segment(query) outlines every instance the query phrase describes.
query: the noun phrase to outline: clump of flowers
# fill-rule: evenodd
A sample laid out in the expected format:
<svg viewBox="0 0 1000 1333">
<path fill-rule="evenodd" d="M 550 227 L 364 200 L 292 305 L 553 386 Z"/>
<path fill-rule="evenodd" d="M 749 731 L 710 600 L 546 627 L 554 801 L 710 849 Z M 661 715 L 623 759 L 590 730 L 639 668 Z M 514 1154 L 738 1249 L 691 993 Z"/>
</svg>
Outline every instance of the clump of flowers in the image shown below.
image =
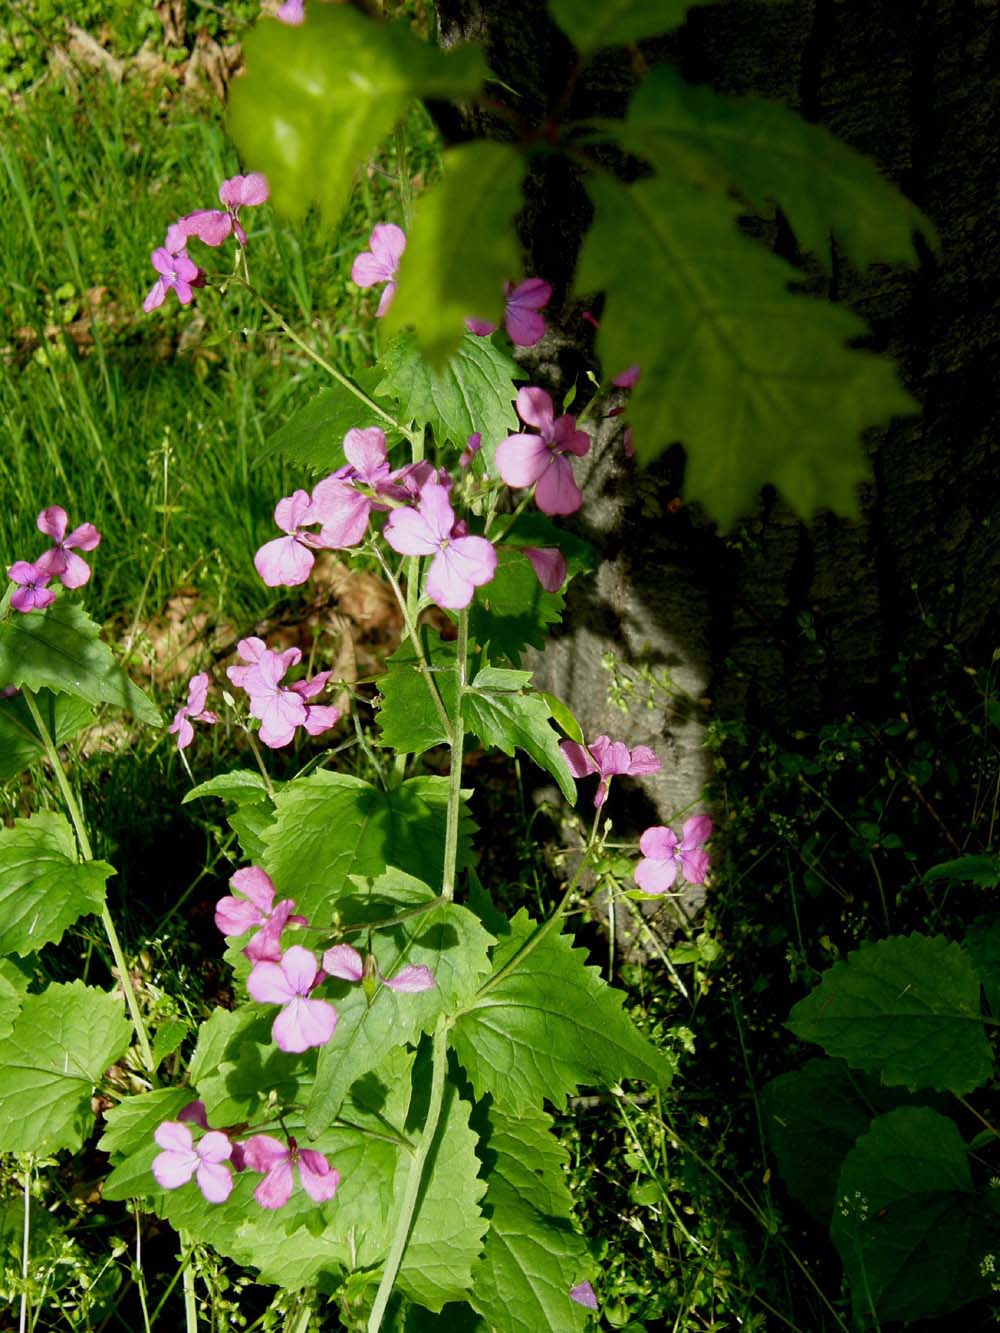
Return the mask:
<svg viewBox="0 0 1000 1333">
<path fill-rule="evenodd" d="M 331 673 L 327 671 L 318 673 L 310 679 L 283 685 L 282 681 L 289 669 L 302 661 L 301 649 L 293 647 L 280 652 L 269 650 L 261 639 L 251 636 L 240 641 L 236 648 L 243 664 L 229 667 L 227 673 L 230 681 L 249 695 L 251 716 L 261 721 L 259 739 L 270 748 L 281 748 L 292 740 L 298 727 L 302 727 L 312 736 L 317 736 L 333 727 L 340 717 L 339 709 L 330 705 L 313 705 L 308 702 L 324 689 Z"/>
<path fill-rule="evenodd" d="M 574 778 L 581 779 L 596 773 L 600 778 L 593 804 L 599 808 L 606 800 L 612 777 L 620 775 L 639 776 L 659 772 L 662 766 L 661 761 L 649 747 L 640 745 L 631 750 L 622 742 L 612 742 L 607 735 L 601 735 L 587 745 L 567 740 L 559 743 Z"/>
<path fill-rule="evenodd" d="M 443 609 L 464 609 L 471 602 L 475 588 L 490 582 L 496 573 L 497 557 L 493 546 L 486 538 L 468 535 L 464 525 L 457 523 L 446 488 L 436 482 L 428 482 L 420 489 L 418 508 L 405 507 L 392 511 L 385 525 L 384 536 L 390 546 L 399 553 L 414 556 L 433 556 L 426 582 L 427 595 Z"/>
<path fill-rule="evenodd" d="M 191 744 L 194 738 L 193 722 L 199 721 L 209 725 L 219 722 L 216 713 L 206 708 L 209 680 L 208 673 L 202 672 L 192 677 L 189 682 L 187 702 L 176 713 L 172 723 L 168 730 L 170 734 L 177 734 L 177 750 L 182 750 Z"/>
<path fill-rule="evenodd" d="M 57 505 L 42 510 L 35 521 L 39 531 L 52 540 L 54 545 L 42 553 L 34 562 L 16 560 L 8 569 L 8 576 L 18 587 L 12 595 L 10 604 L 15 611 L 26 613 L 47 609 L 55 600 L 56 594 L 48 585 L 56 578 L 67 589 L 74 590 L 84 586 L 91 577 L 90 567 L 75 551 L 93 551 L 101 541 L 101 534 L 91 522 L 83 523 L 67 534 L 68 514 L 63 508 Z"/>
<path fill-rule="evenodd" d="M 295 902 L 288 897 L 275 904 L 276 889 L 271 879 L 261 867 L 251 866 L 239 870 L 231 877 L 230 884 L 237 894 L 219 899 L 215 909 L 215 923 L 225 937 L 239 937 L 256 926 L 260 927 L 248 942 L 242 952 L 253 962 L 267 961 L 278 962 L 281 958 L 280 936 L 288 924 L 308 926 L 307 918 L 294 914 Z"/>
<path fill-rule="evenodd" d="M 515 488 L 535 485 L 535 500 L 540 510 L 550 515 L 575 513 L 582 505 L 582 494 L 574 478 L 570 456 L 583 456 L 589 451 L 591 442 L 586 432 L 577 430 L 575 417 L 568 414 L 556 418 L 551 396 L 538 386 L 519 389 L 515 406 L 522 422 L 537 428 L 539 434 L 523 433 L 511 435 L 498 446 L 496 457 L 497 467 L 504 482 Z"/>
</svg>

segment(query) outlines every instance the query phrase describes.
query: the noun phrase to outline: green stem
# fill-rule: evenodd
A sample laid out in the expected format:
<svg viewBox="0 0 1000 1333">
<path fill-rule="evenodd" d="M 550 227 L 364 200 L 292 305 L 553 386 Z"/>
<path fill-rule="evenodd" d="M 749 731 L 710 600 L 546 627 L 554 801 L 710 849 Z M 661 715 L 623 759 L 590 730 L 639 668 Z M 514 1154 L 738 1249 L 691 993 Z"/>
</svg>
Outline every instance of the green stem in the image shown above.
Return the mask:
<svg viewBox="0 0 1000 1333">
<path fill-rule="evenodd" d="M 434 1032 L 432 1043 L 432 1075 L 427 1115 L 422 1136 L 411 1163 L 404 1190 L 392 1243 L 370 1314 L 367 1327 L 368 1333 L 379 1333 L 408 1242 L 416 1209 L 425 1166 L 437 1129 L 443 1103 L 447 1058 L 448 1036 L 448 1019 L 441 1014 Z"/>
<path fill-rule="evenodd" d="M 186 1251 L 182 1276 L 185 1317 L 185 1327 L 186 1333 L 197 1333 L 197 1326 L 198 1322 L 196 1296 L 194 1283 L 195 1279 L 192 1263 L 193 1251 L 193 1243 L 189 1235 L 185 1232 L 180 1232 L 181 1240 Z"/>
<path fill-rule="evenodd" d="M 93 853 L 81 811 L 54 743 L 49 734 L 33 693 L 25 687 L 22 694 L 54 773 L 75 831 L 81 856 L 86 861 L 94 861 Z M 126 1002 L 135 1029 L 144 1066 L 152 1077 L 155 1070 L 155 1063 L 129 970 L 107 903 L 103 903 L 101 913 L 101 920 L 118 972 Z"/>
<path fill-rule="evenodd" d="M 456 703 L 451 732 L 451 761 L 449 780 L 442 891 L 442 896 L 449 901 L 454 897 L 457 864 L 458 837 L 461 814 L 462 766 L 464 737 L 463 696 L 466 684 L 466 673 L 468 649 L 468 610 L 459 611 L 456 668 Z"/>
<path fill-rule="evenodd" d="M 407 634 L 417 655 L 419 667 L 433 699 L 450 744 L 452 733 L 451 722 L 434 680 L 419 636 L 414 618 L 410 614 L 407 602 L 396 578 L 378 546 L 373 544 L 372 549 L 384 572 L 392 588 L 402 613 Z"/>
<path fill-rule="evenodd" d="M 24 1171 L 22 1250 L 22 1269 L 21 1273 L 22 1285 L 20 1304 L 19 1333 L 26 1333 L 28 1305 L 28 1286 L 30 1243 L 30 1212 L 31 1194 L 30 1190 L 32 1157 L 27 1155 Z"/>
<path fill-rule="evenodd" d="M 490 535 L 490 522 L 487 523 L 484 533 L 495 545 L 502 541 L 507 535 L 534 496 L 534 489 L 532 488 L 521 499 L 513 511 L 509 514 L 507 522 L 498 533 Z"/>
</svg>

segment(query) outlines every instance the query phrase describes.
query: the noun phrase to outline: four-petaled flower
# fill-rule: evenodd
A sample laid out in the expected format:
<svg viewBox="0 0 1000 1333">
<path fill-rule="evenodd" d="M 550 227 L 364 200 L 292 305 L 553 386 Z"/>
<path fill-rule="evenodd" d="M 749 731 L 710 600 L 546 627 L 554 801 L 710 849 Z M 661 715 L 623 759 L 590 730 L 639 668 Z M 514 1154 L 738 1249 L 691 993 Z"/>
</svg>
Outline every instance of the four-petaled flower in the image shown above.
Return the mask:
<svg viewBox="0 0 1000 1333">
<path fill-rule="evenodd" d="M 552 289 L 549 283 L 537 278 L 529 278 L 514 288 L 510 282 L 505 283 L 506 302 L 504 318 L 505 329 L 512 342 L 519 346 L 530 347 L 539 342 L 546 332 L 545 319 L 537 312 L 551 300 Z M 497 324 L 476 318 L 470 318 L 466 320 L 466 329 L 478 336 L 487 336 L 496 330 Z"/>
<path fill-rule="evenodd" d="M 712 833 L 712 820 L 707 816 L 699 815 L 685 821 L 680 839 L 670 827 L 654 826 L 645 830 L 640 839 L 640 849 L 644 856 L 634 871 L 635 880 L 647 894 L 660 894 L 671 888 L 680 872 L 690 884 L 700 884 L 704 881 L 709 865 L 709 855 L 702 847 Z"/>
<path fill-rule="evenodd" d="M 260 867 L 250 866 L 237 871 L 231 878 L 230 884 L 242 897 L 229 896 L 218 900 L 215 910 L 215 923 L 225 937 L 236 937 L 257 926 L 262 927 L 249 940 L 243 951 L 246 957 L 255 962 L 267 961 L 279 962 L 282 957 L 280 943 L 281 935 L 287 924 L 308 925 L 307 919 L 300 915 L 293 915 L 295 904 L 293 899 L 284 899 L 275 904 L 276 889 L 270 877 Z"/>
<path fill-rule="evenodd" d="M 227 674 L 232 683 L 245 690 L 250 697 L 249 714 L 261 721 L 260 740 L 270 748 L 280 748 L 290 742 L 299 726 L 303 726 L 310 735 L 317 736 L 334 726 L 341 715 L 336 707 L 312 705 L 307 702 L 324 688 L 331 673 L 327 671 L 318 673 L 310 679 L 283 686 L 281 682 L 288 669 L 302 661 L 301 651 L 293 646 L 279 653 L 269 650 L 261 639 L 252 636 L 238 642 L 237 652 L 245 665 L 228 667 Z"/>
<path fill-rule="evenodd" d="M 355 983 L 363 981 L 365 974 L 365 958 L 352 945 L 340 944 L 325 950 L 322 962 L 324 972 L 329 976 Z M 420 993 L 435 987 L 434 973 L 427 966 L 413 964 L 405 966 L 391 978 L 387 978 L 378 967 L 372 954 L 371 970 L 391 990 L 401 993 Z"/>
<path fill-rule="evenodd" d="M 59 506 L 51 506 L 38 513 L 37 528 L 56 544 L 44 552 L 35 563 L 52 577 L 59 578 L 64 587 L 72 590 L 83 586 L 89 581 L 91 574 L 90 566 L 79 556 L 75 554 L 73 548 L 89 552 L 97 547 L 101 540 L 101 534 L 92 523 L 87 522 L 80 525 L 67 534 L 68 516 L 65 510 Z"/>
<path fill-rule="evenodd" d="M 55 601 L 55 593 L 47 586 L 52 576 L 37 563 L 33 564 L 25 561 L 16 561 L 8 569 L 8 577 L 20 587 L 12 594 L 10 603 L 13 609 L 19 612 L 26 613 L 45 609 Z"/>
<path fill-rule="evenodd" d="M 173 288 L 180 304 L 187 305 L 193 298 L 193 287 L 202 275 L 202 271 L 190 258 L 185 249 L 180 249 L 174 254 L 166 246 L 155 249 L 151 257 L 152 265 L 160 275 L 143 301 L 143 310 L 147 313 L 162 305 L 168 292 Z"/>
<path fill-rule="evenodd" d="M 332 1038 L 338 1019 L 336 1009 L 326 1001 L 308 999 L 309 994 L 317 980 L 319 968 L 315 956 L 307 949 L 295 944 L 286 951 L 279 962 L 264 961 L 256 964 L 247 978 L 247 988 L 252 998 L 263 1003 L 282 1005 L 282 1010 L 272 1025 L 272 1035 L 279 1048 L 286 1052 L 302 1052 L 312 1047 L 322 1047 Z"/>
<path fill-rule="evenodd" d="M 218 720 L 216 713 L 205 708 L 209 683 L 208 673 L 202 672 L 192 677 L 189 682 L 187 702 L 176 713 L 172 723 L 168 730 L 169 734 L 177 734 L 177 747 L 179 751 L 190 745 L 194 737 L 192 722 L 199 721 L 209 724 L 215 724 Z"/>
<path fill-rule="evenodd" d="M 398 508 L 390 514 L 384 528 L 384 536 L 391 547 L 402 555 L 434 555 L 426 581 L 427 595 L 442 608 L 460 610 L 470 605 L 475 587 L 485 585 L 494 577 L 497 561 L 495 549 L 486 538 L 466 535 L 456 522 L 446 488 L 435 482 L 429 482 L 421 488 L 418 508 Z"/>
<path fill-rule="evenodd" d="M 351 278 L 360 288 L 368 288 L 383 282 L 387 284 L 382 293 L 376 313 L 378 317 L 385 316 L 396 291 L 395 275 L 406 244 L 406 235 L 397 225 L 380 223 L 375 226 L 371 234 L 368 251 L 363 252 L 356 257 L 352 265 Z"/>
<path fill-rule="evenodd" d="M 252 172 L 245 175 L 237 175 L 224 181 L 218 190 L 220 201 L 225 204 L 232 223 L 232 229 L 242 247 L 246 245 L 247 237 L 239 221 L 241 207 L 256 207 L 267 201 L 270 195 L 269 183 L 264 175 L 258 172 Z"/>
<path fill-rule="evenodd" d="M 504 482 L 513 487 L 525 487 L 536 483 L 535 500 L 541 510 L 550 515 L 575 513 L 582 505 L 582 495 L 574 479 L 571 462 L 566 455 L 584 456 L 590 448 L 590 436 L 576 429 L 575 417 L 567 414 L 555 419 L 551 395 L 536 386 L 519 389 L 516 402 L 517 411 L 523 422 L 538 428 L 539 434 L 517 434 L 510 436 L 499 445 L 496 456 L 497 468 Z"/>
<path fill-rule="evenodd" d="M 314 565 L 313 550 L 317 544 L 313 535 L 304 530 L 319 519 L 312 512 L 312 500 L 305 490 L 297 489 L 293 494 L 278 501 L 274 511 L 274 521 L 287 535 L 268 542 L 258 550 L 254 558 L 255 569 L 268 587 L 285 586 L 296 586 L 306 581 Z"/>
<path fill-rule="evenodd" d="M 152 1173 L 163 1189 L 174 1189 L 187 1182 L 195 1175 L 199 1189 L 209 1202 L 220 1203 L 228 1199 L 233 1187 L 231 1172 L 221 1164 L 230 1159 L 233 1146 L 226 1135 L 218 1131 L 210 1131 L 204 1134 L 195 1147 L 192 1133 L 188 1125 L 179 1121 L 166 1121 L 159 1126 L 154 1135 L 155 1141 L 164 1151 L 157 1155 L 152 1164 Z"/>
<path fill-rule="evenodd" d="M 287 1147 L 272 1136 L 257 1133 L 244 1142 L 244 1163 L 249 1170 L 267 1173 L 254 1192 L 254 1197 L 261 1206 L 268 1209 L 280 1209 L 290 1198 L 293 1187 L 293 1168 L 297 1166 L 303 1188 L 316 1203 L 323 1203 L 334 1197 L 340 1182 L 340 1175 L 337 1169 L 331 1166 L 324 1155 L 315 1150 L 299 1148 L 294 1138 L 289 1137 Z"/>
<path fill-rule="evenodd" d="M 622 742 L 612 742 L 607 735 L 600 735 L 587 746 L 568 740 L 559 743 L 574 778 L 580 779 L 595 773 L 601 775 L 594 801 L 595 807 L 600 807 L 605 802 L 612 777 L 618 775 L 640 775 L 656 773 L 662 768 L 661 762 L 650 748 L 640 745 L 631 750 Z"/>
</svg>

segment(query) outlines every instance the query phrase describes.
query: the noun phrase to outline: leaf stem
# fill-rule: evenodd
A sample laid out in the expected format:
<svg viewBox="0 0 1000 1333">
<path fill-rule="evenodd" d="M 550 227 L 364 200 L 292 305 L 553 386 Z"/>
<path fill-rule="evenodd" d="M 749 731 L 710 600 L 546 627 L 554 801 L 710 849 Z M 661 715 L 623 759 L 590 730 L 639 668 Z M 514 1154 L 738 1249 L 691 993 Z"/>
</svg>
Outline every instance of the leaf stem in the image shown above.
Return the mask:
<svg viewBox="0 0 1000 1333">
<path fill-rule="evenodd" d="M 182 1277 L 186 1333 L 196 1333 L 198 1324 L 196 1295 L 194 1283 L 195 1277 L 192 1265 L 194 1246 L 192 1239 L 187 1232 L 180 1232 L 182 1244 L 187 1252 L 184 1263 Z"/>
<path fill-rule="evenodd" d="M 447 1057 L 449 1022 L 443 1013 L 439 1018 L 432 1038 L 432 1073 L 427 1115 L 422 1135 L 409 1169 L 391 1246 L 368 1321 L 367 1333 L 379 1333 L 410 1236 L 426 1162 L 436 1134 L 443 1103 Z"/>
<path fill-rule="evenodd" d="M 442 888 L 442 896 L 447 900 L 453 899 L 456 879 L 458 838 L 461 813 L 462 767 L 464 736 L 463 697 L 465 689 L 468 649 L 468 610 L 461 610 L 458 615 L 458 630 L 456 668 L 456 702 L 451 735 L 451 761 L 449 780 Z"/>
<path fill-rule="evenodd" d="M 449 742 L 451 742 L 452 731 L 451 722 L 432 675 L 416 625 L 398 582 L 383 554 L 377 544 L 373 544 L 371 548 L 382 568 L 393 590 L 402 613 L 407 634 L 416 652 L 420 669 L 433 699 Z"/>
<path fill-rule="evenodd" d="M 26 1157 L 24 1169 L 23 1188 L 24 1192 L 23 1199 L 22 1261 L 21 1272 L 22 1287 L 21 1292 L 19 1323 L 19 1333 L 26 1333 L 30 1244 L 31 1169 L 33 1158 L 29 1153 Z"/>
<path fill-rule="evenodd" d="M 32 691 L 24 687 L 22 694 L 54 773 L 75 832 L 81 856 L 86 861 L 93 861 L 94 857 L 82 813 L 54 743 L 49 733 Z M 129 970 L 110 912 L 105 901 L 101 910 L 101 920 L 116 966 L 128 1009 L 135 1029 L 144 1066 L 155 1083 L 155 1063 Z"/>
</svg>

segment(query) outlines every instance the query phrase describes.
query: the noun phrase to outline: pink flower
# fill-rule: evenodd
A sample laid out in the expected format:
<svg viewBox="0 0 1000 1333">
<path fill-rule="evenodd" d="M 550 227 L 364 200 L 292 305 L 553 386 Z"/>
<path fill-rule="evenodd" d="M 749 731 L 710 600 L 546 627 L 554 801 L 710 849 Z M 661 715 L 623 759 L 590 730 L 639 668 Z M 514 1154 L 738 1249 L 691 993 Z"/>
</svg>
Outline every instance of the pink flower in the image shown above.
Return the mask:
<svg viewBox="0 0 1000 1333">
<path fill-rule="evenodd" d="M 354 983 L 363 981 L 365 973 L 365 958 L 351 945 L 342 944 L 331 947 L 324 953 L 322 962 L 323 970 L 327 975 Z M 391 978 L 386 978 L 378 967 L 373 955 L 368 955 L 371 959 L 371 970 L 392 990 L 401 993 L 419 993 L 433 988 L 436 984 L 432 969 L 422 965 L 409 965 L 403 968 Z"/>
<path fill-rule="evenodd" d="M 226 1135 L 218 1131 L 205 1132 L 195 1148 L 191 1130 L 186 1123 L 166 1121 L 159 1126 L 154 1135 L 155 1142 L 164 1150 L 152 1162 L 152 1172 L 159 1185 L 165 1189 L 174 1189 L 187 1182 L 194 1174 L 199 1188 L 208 1202 L 221 1203 L 228 1198 L 233 1186 L 231 1172 L 221 1164 L 232 1156 L 232 1145 Z"/>
<path fill-rule="evenodd" d="M 574 777 L 580 779 L 595 773 L 601 775 L 594 801 L 595 807 L 600 807 L 605 802 L 612 777 L 618 775 L 639 775 L 656 773 L 662 768 L 661 762 L 649 747 L 638 746 L 631 750 L 622 742 L 612 742 L 607 735 L 600 735 L 587 747 L 572 741 L 560 741 L 560 746 Z"/>
<path fill-rule="evenodd" d="M 215 911 L 215 924 L 226 937 L 240 936 L 255 926 L 262 927 L 249 941 L 242 952 L 253 962 L 270 961 L 279 963 L 281 956 L 281 934 L 287 924 L 309 925 L 307 919 L 299 915 L 292 916 L 295 905 L 294 900 L 286 899 L 274 904 L 276 891 L 272 880 L 260 867 L 250 866 L 235 872 L 230 881 L 231 886 L 242 896 L 231 896 L 218 900 Z"/>
<path fill-rule="evenodd" d="M 664 893 L 675 883 L 679 871 L 690 884 L 700 884 L 704 881 L 709 865 L 709 855 L 701 846 L 711 836 L 712 824 L 710 817 L 701 815 L 684 822 L 681 839 L 670 827 L 654 826 L 646 830 L 640 838 L 640 849 L 644 857 L 635 869 L 635 880 L 644 891 L 650 894 Z"/>
<path fill-rule="evenodd" d="M 191 260 L 183 248 L 173 254 L 167 247 L 160 247 L 152 252 L 151 261 L 154 268 L 160 275 L 143 302 L 143 310 L 147 313 L 162 305 L 169 290 L 173 289 L 180 303 L 186 306 L 193 298 L 193 287 L 202 275 L 200 268 Z"/>
<path fill-rule="evenodd" d="M 332 1038 L 338 1019 L 336 1009 L 326 1001 L 307 998 L 316 981 L 319 968 L 315 957 L 309 950 L 297 945 L 289 948 L 278 962 L 265 961 L 256 963 L 247 980 L 247 988 L 252 998 L 260 1002 L 283 1006 L 273 1024 L 272 1033 L 275 1042 L 282 1051 L 300 1053 L 312 1047 L 322 1047 Z"/>
<path fill-rule="evenodd" d="M 360 288 L 368 288 L 383 282 L 387 284 L 382 294 L 376 313 L 378 317 L 384 316 L 390 305 L 396 290 L 395 274 L 406 245 L 406 235 L 396 224 L 383 224 L 375 225 L 371 234 L 368 251 L 363 252 L 356 257 L 352 265 L 351 278 Z"/>
<path fill-rule="evenodd" d="M 283 23 L 294 26 L 300 25 L 305 22 L 304 0 L 285 0 L 275 14 L 276 18 Z"/>
<path fill-rule="evenodd" d="M 558 548 L 541 548 L 523 547 L 523 554 L 528 558 L 543 589 L 551 593 L 558 592 L 564 585 L 567 575 L 567 561 Z"/>
<path fill-rule="evenodd" d="M 232 223 L 232 228 L 240 245 L 245 246 L 247 242 L 246 234 L 239 221 L 240 209 L 245 206 L 256 207 L 267 201 L 270 193 L 268 181 L 262 173 L 253 172 L 246 175 L 238 175 L 224 181 L 219 190 L 219 199 L 225 204 Z"/>
<path fill-rule="evenodd" d="M 589 1309 L 595 1311 L 599 1309 L 596 1294 L 592 1285 L 588 1280 L 578 1284 L 571 1289 L 569 1295 L 572 1300 Z"/>
<path fill-rule="evenodd" d="M 505 329 L 512 342 L 520 346 L 533 346 L 546 334 L 546 324 L 544 318 L 537 312 L 547 304 L 552 295 L 552 288 L 548 283 L 536 278 L 529 278 L 514 288 L 509 281 L 504 285 L 507 298 L 504 317 Z M 478 336 L 488 336 L 497 328 L 496 324 L 475 318 L 470 318 L 466 320 L 466 329 Z"/>
<path fill-rule="evenodd" d="M 164 248 L 175 254 L 185 249 L 188 239 L 197 238 L 210 247 L 220 247 L 233 231 L 233 217 L 227 212 L 216 210 L 197 210 L 181 218 L 168 229 Z"/>
<path fill-rule="evenodd" d="M 177 734 L 177 747 L 179 751 L 190 745 L 194 737 L 193 721 L 200 721 L 210 725 L 218 722 L 216 713 L 205 708 L 209 683 L 208 673 L 201 672 L 192 677 L 189 682 L 187 703 L 178 710 L 168 730 L 169 734 Z"/>
<path fill-rule="evenodd" d="M 475 432 L 468 437 L 466 449 L 462 453 L 459 458 L 459 466 L 464 469 L 468 468 L 476 454 L 480 452 L 482 439 L 481 432 Z"/>
<path fill-rule="evenodd" d="M 303 1188 L 316 1203 L 323 1203 L 334 1197 L 340 1182 L 340 1173 L 330 1165 L 326 1157 L 316 1150 L 299 1148 L 294 1138 L 289 1138 L 287 1147 L 271 1136 L 258 1134 L 247 1139 L 244 1144 L 244 1163 L 250 1170 L 267 1173 L 253 1194 L 260 1206 L 269 1209 L 280 1209 L 290 1198 L 293 1187 L 293 1168 L 297 1166 Z"/>
<path fill-rule="evenodd" d="M 24 613 L 45 609 L 55 601 L 55 593 L 47 587 L 52 576 L 39 565 L 23 561 L 17 561 L 8 568 L 9 578 L 20 587 L 11 597 L 11 605 L 14 610 Z"/>
<path fill-rule="evenodd" d="M 471 601 L 475 587 L 484 585 L 494 577 L 497 561 L 496 553 L 491 543 L 484 538 L 464 535 L 456 523 L 446 488 L 434 482 L 429 482 L 421 488 L 418 508 L 398 508 L 390 514 L 384 528 L 385 539 L 394 550 L 404 555 L 434 555 L 426 581 L 426 593 L 439 606 L 449 609 L 464 609 Z"/>
<path fill-rule="evenodd" d="M 513 487 L 524 487 L 536 483 L 535 500 L 541 510 L 549 515 L 575 513 L 582 505 L 582 495 L 574 479 L 568 455 L 584 456 L 590 448 L 590 436 L 576 429 L 575 417 L 564 415 L 555 420 L 551 395 L 536 386 L 519 389 L 516 402 L 517 410 L 523 422 L 538 427 L 539 434 L 515 434 L 504 440 L 498 447 L 496 458 L 498 470 L 505 483 Z"/>
<path fill-rule="evenodd" d="M 73 548 L 86 551 L 94 550 L 101 541 L 101 535 L 92 523 L 85 523 L 74 529 L 67 535 L 68 517 L 66 511 L 59 506 L 52 506 L 40 512 L 37 519 L 37 528 L 54 541 L 55 545 L 40 556 L 36 564 L 53 577 L 58 577 L 65 588 L 74 589 L 84 586 L 89 580 L 91 575 L 90 568 L 84 560 L 73 553 Z"/>
<path fill-rule="evenodd" d="M 312 569 L 315 558 L 310 547 L 315 543 L 312 534 L 304 532 L 304 528 L 318 521 L 312 513 L 312 503 L 309 495 L 305 490 L 297 489 L 292 496 L 282 498 L 275 507 L 274 518 L 277 525 L 286 535 L 268 542 L 258 550 L 254 558 L 255 569 L 268 587 L 285 586 L 296 586 L 306 581 Z"/>
<path fill-rule="evenodd" d="M 229 667 L 226 672 L 231 682 L 246 691 L 250 697 L 249 714 L 261 721 L 260 740 L 270 748 L 281 748 L 291 741 L 297 728 L 302 725 L 311 735 L 316 736 L 329 729 L 339 718 L 339 710 L 331 706 L 315 706 L 308 703 L 327 683 L 330 672 L 319 673 L 311 679 L 284 686 L 280 683 L 288 670 L 302 660 L 301 650 L 293 647 L 278 653 L 269 650 L 260 638 L 250 637 L 238 643 L 237 652 L 246 665 Z"/>
</svg>

